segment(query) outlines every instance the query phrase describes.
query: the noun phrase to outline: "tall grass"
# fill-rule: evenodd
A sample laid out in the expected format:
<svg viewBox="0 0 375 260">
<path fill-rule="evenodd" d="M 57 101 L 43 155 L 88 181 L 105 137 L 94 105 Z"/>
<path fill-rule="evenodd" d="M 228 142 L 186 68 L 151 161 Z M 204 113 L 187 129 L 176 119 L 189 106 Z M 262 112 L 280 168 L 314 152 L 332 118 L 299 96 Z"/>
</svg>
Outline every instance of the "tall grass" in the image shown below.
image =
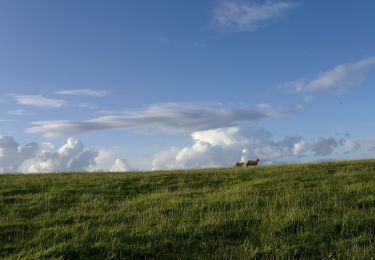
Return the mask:
<svg viewBox="0 0 375 260">
<path fill-rule="evenodd" d="M 113 258 L 183 258 L 258 259 L 281 258 L 334 258 L 338 259 L 349 258 L 361 259 L 375 257 L 375 160 L 366 160 L 282 166 L 243 168 L 231 168 L 143 173 L 90 174 L 0 175 L 0 258 L 17 259 L 57 258 L 64 259 L 87 258 L 94 259 Z"/>
</svg>

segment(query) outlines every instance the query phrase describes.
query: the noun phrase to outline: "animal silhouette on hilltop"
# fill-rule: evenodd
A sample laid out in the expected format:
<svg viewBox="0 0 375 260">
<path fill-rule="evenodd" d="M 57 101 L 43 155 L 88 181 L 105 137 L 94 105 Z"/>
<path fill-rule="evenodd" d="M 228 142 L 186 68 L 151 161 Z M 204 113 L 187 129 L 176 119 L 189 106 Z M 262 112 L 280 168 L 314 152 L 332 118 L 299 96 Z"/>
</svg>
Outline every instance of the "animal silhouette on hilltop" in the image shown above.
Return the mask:
<svg viewBox="0 0 375 260">
<path fill-rule="evenodd" d="M 235 162 L 233 166 L 236 167 L 241 167 L 245 165 L 245 163 L 243 162 Z"/>
<path fill-rule="evenodd" d="M 240 162 L 236 161 L 233 165 L 234 167 L 251 166 L 257 166 L 260 161 L 260 160 L 258 157 L 257 160 L 249 160 L 245 162 Z"/>
<path fill-rule="evenodd" d="M 248 160 L 245 165 L 248 166 L 257 166 L 259 161 L 260 161 L 258 157 L 257 160 Z"/>
</svg>

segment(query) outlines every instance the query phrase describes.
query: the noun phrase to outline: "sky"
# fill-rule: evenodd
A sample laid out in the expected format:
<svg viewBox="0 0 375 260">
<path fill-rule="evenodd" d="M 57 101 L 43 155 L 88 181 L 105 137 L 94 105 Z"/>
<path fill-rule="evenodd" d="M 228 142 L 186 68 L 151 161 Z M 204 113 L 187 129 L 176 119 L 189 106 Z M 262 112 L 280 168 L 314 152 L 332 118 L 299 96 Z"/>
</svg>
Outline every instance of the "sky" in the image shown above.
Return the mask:
<svg viewBox="0 0 375 260">
<path fill-rule="evenodd" d="M 375 2 L 371 0 L 356 1 L 290 0 L 271 1 L 239 0 L 176 1 L 86 0 L 0 0 L 0 172 L 116 171 L 169 169 L 231 166 L 236 161 L 260 158 L 262 165 L 348 159 L 375 158 L 375 87 Z"/>
</svg>

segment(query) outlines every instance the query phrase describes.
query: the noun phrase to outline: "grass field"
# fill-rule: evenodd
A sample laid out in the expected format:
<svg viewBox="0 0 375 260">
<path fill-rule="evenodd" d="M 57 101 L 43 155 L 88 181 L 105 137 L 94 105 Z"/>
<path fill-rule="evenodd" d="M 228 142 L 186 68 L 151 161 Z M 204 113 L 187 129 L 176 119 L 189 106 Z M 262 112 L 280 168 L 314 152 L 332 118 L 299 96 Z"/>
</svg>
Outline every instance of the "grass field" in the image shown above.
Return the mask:
<svg viewBox="0 0 375 260">
<path fill-rule="evenodd" d="M 88 258 L 92 259 L 113 258 L 181 258 L 188 259 L 197 258 L 244 259 L 294 258 L 339 259 L 350 258 L 361 259 L 375 257 L 375 160 L 366 160 L 296 165 L 243 168 L 231 168 L 140 173 L 19 175 L 0 175 L 0 258 L 15 259 L 59 258 L 64 259 Z"/>
</svg>

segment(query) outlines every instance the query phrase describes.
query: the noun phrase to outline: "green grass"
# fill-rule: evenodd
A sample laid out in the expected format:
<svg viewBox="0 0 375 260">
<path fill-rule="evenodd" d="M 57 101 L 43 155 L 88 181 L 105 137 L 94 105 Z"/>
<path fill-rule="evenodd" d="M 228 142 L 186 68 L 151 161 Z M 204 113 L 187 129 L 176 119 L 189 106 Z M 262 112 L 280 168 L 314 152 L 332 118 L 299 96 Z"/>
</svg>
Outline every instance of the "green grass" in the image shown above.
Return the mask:
<svg viewBox="0 0 375 260">
<path fill-rule="evenodd" d="M 30 259 L 49 258 L 72 259 L 82 258 L 99 259 L 140 258 L 229 259 L 269 258 L 362 259 L 375 257 L 375 160 L 310 164 L 266 167 L 214 169 L 141 173 L 18 175 L 0 175 L 0 258 L 13 259 Z"/>
</svg>

